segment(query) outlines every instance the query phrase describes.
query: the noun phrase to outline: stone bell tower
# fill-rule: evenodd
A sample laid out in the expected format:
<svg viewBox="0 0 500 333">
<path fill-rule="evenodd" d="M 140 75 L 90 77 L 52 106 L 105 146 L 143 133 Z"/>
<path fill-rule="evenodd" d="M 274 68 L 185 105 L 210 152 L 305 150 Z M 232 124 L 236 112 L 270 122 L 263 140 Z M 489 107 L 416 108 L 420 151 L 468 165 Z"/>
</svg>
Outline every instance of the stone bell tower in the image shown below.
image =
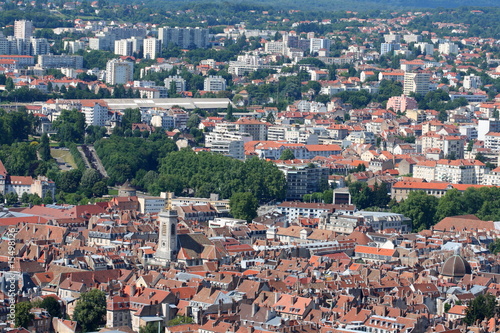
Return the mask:
<svg viewBox="0 0 500 333">
<path fill-rule="evenodd" d="M 176 256 L 177 248 L 177 234 L 176 230 L 177 222 L 177 211 L 173 209 L 170 204 L 168 204 L 163 211 L 159 213 L 158 217 L 159 223 L 159 229 L 158 246 L 155 255 L 155 260 L 159 262 L 166 263 L 175 260 Z"/>
</svg>

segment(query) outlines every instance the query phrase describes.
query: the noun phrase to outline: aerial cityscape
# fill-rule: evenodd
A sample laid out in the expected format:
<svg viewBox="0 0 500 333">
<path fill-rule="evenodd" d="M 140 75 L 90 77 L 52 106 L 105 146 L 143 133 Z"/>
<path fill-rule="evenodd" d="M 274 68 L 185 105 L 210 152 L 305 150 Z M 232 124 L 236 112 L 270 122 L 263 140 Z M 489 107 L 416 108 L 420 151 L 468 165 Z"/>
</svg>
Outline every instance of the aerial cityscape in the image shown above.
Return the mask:
<svg viewBox="0 0 500 333">
<path fill-rule="evenodd" d="M 500 332 L 500 23 L 500 4 L 495 0 L 462 1 L 335 0 L 310 3 L 286 0 L 248 3 L 213 1 L 62 1 L 0 1 L 0 333 L 161 333 L 475 333 Z"/>
</svg>

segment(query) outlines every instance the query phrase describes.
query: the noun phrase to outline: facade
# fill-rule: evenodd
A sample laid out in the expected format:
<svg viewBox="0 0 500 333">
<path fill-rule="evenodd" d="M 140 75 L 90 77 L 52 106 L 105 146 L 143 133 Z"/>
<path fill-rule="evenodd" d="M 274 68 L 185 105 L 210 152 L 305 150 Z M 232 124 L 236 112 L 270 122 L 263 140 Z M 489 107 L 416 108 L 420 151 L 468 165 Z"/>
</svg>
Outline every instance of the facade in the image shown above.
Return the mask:
<svg viewBox="0 0 500 333">
<path fill-rule="evenodd" d="M 144 40 L 143 46 L 144 50 L 144 57 L 147 59 L 156 59 L 159 55 L 161 52 L 161 40 L 160 40 L 156 38 L 149 38 Z"/>
<path fill-rule="evenodd" d="M 175 259 L 177 250 L 177 232 L 176 228 L 177 224 L 177 211 L 169 209 L 164 211 L 163 211 L 158 215 L 159 223 L 159 236 L 158 247 L 155 254 L 155 260 L 162 263 L 166 263 L 171 261 Z"/>
<path fill-rule="evenodd" d="M 76 55 L 50 55 L 44 54 L 46 55 L 38 55 L 38 65 L 42 68 L 46 69 L 51 68 L 58 68 L 67 67 L 72 68 L 79 69 L 83 68 L 83 57 Z"/>
<path fill-rule="evenodd" d="M 85 121 L 87 125 L 104 126 L 109 118 L 108 113 L 108 108 L 105 102 L 101 100 L 81 100 L 81 111 L 85 116 Z"/>
<path fill-rule="evenodd" d="M 438 50 L 440 54 L 448 55 L 453 54 L 458 54 L 459 50 L 457 45 L 453 43 L 441 43 L 443 44 L 439 44 Z"/>
<path fill-rule="evenodd" d="M 140 210 L 142 214 L 155 214 L 161 212 L 164 208 L 166 199 L 161 197 L 138 197 L 138 201 L 140 206 Z"/>
<path fill-rule="evenodd" d="M 247 133 L 252 136 L 252 140 L 259 141 L 265 141 L 267 138 L 267 130 L 268 124 L 264 122 L 257 120 L 245 118 L 239 118 L 236 123 L 240 133 Z"/>
<path fill-rule="evenodd" d="M 33 26 L 32 21 L 24 20 L 16 20 L 14 23 L 14 37 L 20 39 L 30 39 L 32 36 L 34 27 Z"/>
<path fill-rule="evenodd" d="M 166 88 L 169 89 L 172 83 L 174 83 L 176 87 L 176 93 L 180 93 L 182 91 L 186 91 L 186 80 L 179 76 L 171 76 L 169 77 L 164 79 L 164 83 Z"/>
<path fill-rule="evenodd" d="M 485 135 L 484 140 L 484 147 L 490 149 L 494 151 L 500 151 L 500 132 L 489 132 Z"/>
<path fill-rule="evenodd" d="M 411 93 L 426 95 L 429 92 L 430 74 L 425 72 L 406 72 L 404 76 L 404 85 L 403 92 L 407 97 Z"/>
<path fill-rule="evenodd" d="M 53 200 L 55 197 L 56 187 L 56 183 L 43 176 L 38 176 L 38 178 L 34 179 L 28 176 L 13 176 L 9 175 L 1 160 L 0 162 L 0 194 L 5 195 L 8 193 L 16 193 L 19 198 L 25 193 L 30 194 L 37 194 L 41 199 L 49 195 Z"/>
<path fill-rule="evenodd" d="M 177 27 L 173 28 L 167 27 L 162 28 L 158 29 L 158 38 L 166 48 L 170 42 L 182 48 L 204 48 L 208 47 L 209 37 L 209 31 L 208 29 L 196 27 L 197 28 L 181 28 Z"/>
<path fill-rule="evenodd" d="M 204 83 L 204 91 L 216 92 L 225 90 L 226 88 L 226 81 L 223 77 L 219 76 L 210 76 L 207 78 L 205 78 Z"/>
<path fill-rule="evenodd" d="M 108 61 L 106 67 L 106 83 L 111 85 L 120 84 L 124 84 L 133 79 L 133 74 L 134 64 L 130 61 L 118 59 L 113 59 Z"/>
<path fill-rule="evenodd" d="M 330 50 L 331 41 L 330 39 L 316 38 L 311 38 L 310 41 L 310 45 L 309 50 L 311 54 L 313 54 L 317 52 L 319 52 L 320 49 L 325 49 Z"/>
<path fill-rule="evenodd" d="M 328 182 L 329 169 L 321 167 L 313 166 L 306 164 L 277 164 L 278 167 L 285 175 L 287 183 L 286 200 L 301 200 L 305 194 L 309 194 L 315 192 L 319 192 L 324 185 Z"/>
<path fill-rule="evenodd" d="M 413 109 L 417 109 L 418 107 L 417 101 L 413 98 L 408 97 L 404 95 L 400 95 L 402 96 L 395 96 L 388 99 L 386 108 L 389 109 L 393 108 L 393 111 L 398 112 L 398 111 L 402 112 L 406 112 L 406 110 Z"/>
</svg>

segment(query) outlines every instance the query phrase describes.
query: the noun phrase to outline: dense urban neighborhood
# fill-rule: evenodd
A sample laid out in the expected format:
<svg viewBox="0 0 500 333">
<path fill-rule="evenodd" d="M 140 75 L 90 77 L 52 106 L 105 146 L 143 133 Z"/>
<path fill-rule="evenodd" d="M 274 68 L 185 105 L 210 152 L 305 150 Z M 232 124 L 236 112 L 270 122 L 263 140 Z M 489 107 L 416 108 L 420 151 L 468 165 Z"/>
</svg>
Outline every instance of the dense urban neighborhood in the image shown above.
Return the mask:
<svg viewBox="0 0 500 333">
<path fill-rule="evenodd" d="M 500 332 L 500 34 L 499 7 L 393 8 L 394 2 L 353 2 L 351 10 L 283 1 L 282 5 L 181 2 L 55 1 L 0 1 L 0 333 L 156 333 L 469 333 Z"/>
</svg>

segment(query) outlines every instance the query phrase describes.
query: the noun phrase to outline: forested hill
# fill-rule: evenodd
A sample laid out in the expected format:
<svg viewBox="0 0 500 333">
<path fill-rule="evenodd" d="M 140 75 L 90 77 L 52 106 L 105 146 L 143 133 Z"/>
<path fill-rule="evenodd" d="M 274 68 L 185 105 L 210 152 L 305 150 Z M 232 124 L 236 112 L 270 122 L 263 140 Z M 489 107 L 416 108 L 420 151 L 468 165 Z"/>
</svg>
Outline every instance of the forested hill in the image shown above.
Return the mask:
<svg viewBox="0 0 500 333">
<path fill-rule="evenodd" d="M 153 6 L 174 9 L 185 8 L 197 3 L 225 3 L 233 5 L 237 4 L 269 7 L 277 9 L 316 10 L 328 11 L 345 10 L 361 11 L 379 9 L 379 10 L 388 9 L 394 10 L 409 9 L 441 8 L 454 8 L 464 6 L 500 7 L 500 0 L 477 0 L 472 3 L 468 0 L 353 0 L 349 1 L 341 0 L 318 0 L 314 1 L 302 0 L 263 0 L 241 1 L 211 0 L 154 0 L 146 2 L 146 6 Z M 123 3 L 125 0 L 113 0 L 118 3 Z"/>
</svg>

